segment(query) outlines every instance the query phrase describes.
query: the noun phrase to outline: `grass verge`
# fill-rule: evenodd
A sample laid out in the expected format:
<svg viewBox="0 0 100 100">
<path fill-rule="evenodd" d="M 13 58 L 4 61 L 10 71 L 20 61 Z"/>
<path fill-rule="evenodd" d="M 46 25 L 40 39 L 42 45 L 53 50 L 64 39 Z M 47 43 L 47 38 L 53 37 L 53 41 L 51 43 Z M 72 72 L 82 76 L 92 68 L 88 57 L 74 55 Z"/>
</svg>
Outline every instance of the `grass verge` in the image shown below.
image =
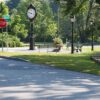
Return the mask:
<svg viewBox="0 0 100 100">
<path fill-rule="evenodd" d="M 29 54 L 23 53 L 9 53 L 5 52 L 7 53 L 3 52 L 5 53 L 0 53 L 0 55 L 5 56 L 9 56 L 13 57 L 22 58 L 28 60 L 33 63 L 41 64 L 45 64 L 60 68 L 69 70 L 74 71 L 86 73 L 98 75 L 100 75 L 100 65 L 95 63 L 94 61 L 90 60 L 90 56 L 94 53 L 90 53 L 74 54 L 75 55 L 70 54 L 50 53 L 27 53 Z"/>
</svg>

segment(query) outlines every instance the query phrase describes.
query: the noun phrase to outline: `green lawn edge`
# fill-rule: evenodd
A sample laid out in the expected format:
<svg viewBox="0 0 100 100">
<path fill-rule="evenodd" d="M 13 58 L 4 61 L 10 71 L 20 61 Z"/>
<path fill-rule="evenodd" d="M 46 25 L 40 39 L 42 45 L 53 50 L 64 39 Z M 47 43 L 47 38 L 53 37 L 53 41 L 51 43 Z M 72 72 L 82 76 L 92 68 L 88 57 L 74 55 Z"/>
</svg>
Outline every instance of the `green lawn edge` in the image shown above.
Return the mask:
<svg viewBox="0 0 100 100">
<path fill-rule="evenodd" d="M 29 61 L 30 62 L 37 64 L 44 64 L 59 68 L 73 71 L 85 73 L 97 75 L 100 75 L 100 65 L 91 60 L 90 57 L 95 54 L 94 52 L 88 53 L 72 54 L 74 55 L 70 54 L 54 53 L 21 53 L 23 52 L 12 53 L 6 52 L 2 53 L 1 51 L 0 56 L 7 56 L 21 58 Z"/>
</svg>

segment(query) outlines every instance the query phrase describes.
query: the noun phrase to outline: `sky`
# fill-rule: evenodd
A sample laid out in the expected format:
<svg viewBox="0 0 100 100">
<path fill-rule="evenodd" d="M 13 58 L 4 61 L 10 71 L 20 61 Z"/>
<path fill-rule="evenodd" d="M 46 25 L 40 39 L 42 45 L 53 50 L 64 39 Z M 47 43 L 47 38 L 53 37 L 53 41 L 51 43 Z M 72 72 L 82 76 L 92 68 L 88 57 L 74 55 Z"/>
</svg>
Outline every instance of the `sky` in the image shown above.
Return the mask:
<svg viewBox="0 0 100 100">
<path fill-rule="evenodd" d="M 0 2 L 4 2 L 9 0 L 0 0 Z"/>
<path fill-rule="evenodd" d="M 0 2 L 3 1 L 5 0 L 0 0 Z"/>
<path fill-rule="evenodd" d="M 4 2 L 9 0 L 0 0 L 0 2 Z"/>
</svg>

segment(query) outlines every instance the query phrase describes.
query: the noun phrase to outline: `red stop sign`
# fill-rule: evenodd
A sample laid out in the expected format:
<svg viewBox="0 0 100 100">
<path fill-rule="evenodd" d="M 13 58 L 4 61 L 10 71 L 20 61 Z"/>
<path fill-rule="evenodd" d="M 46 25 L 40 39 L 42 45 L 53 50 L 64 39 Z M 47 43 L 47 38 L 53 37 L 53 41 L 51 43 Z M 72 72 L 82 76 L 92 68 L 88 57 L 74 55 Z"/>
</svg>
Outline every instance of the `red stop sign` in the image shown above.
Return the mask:
<svg viewBox="0 0 100 100">
<path fill-rule="evenodd" d="M 7 23 L 5 19 L 1 18 L 0 19 L 0 28 L 3 28 L 7 26 Z"/>
</svg>

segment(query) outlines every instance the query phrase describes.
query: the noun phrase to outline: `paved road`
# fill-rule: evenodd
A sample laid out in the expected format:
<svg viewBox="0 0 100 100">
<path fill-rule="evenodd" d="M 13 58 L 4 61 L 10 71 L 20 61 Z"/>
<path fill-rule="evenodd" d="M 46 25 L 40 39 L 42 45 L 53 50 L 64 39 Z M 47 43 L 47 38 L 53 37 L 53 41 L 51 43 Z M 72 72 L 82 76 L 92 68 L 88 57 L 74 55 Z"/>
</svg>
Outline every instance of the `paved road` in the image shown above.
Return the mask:
<svg viewBox="0 0 100 100">
<path fill-rule="evenodd" d="M 0 100 L 100 100 L 100 77 L 91 75 L 68 71 L 58 69 L 50 68 L 46 66 L 33 64 L 30 63 L 17 61 L 4 59 L 0 58 Z"/>
</svg>

